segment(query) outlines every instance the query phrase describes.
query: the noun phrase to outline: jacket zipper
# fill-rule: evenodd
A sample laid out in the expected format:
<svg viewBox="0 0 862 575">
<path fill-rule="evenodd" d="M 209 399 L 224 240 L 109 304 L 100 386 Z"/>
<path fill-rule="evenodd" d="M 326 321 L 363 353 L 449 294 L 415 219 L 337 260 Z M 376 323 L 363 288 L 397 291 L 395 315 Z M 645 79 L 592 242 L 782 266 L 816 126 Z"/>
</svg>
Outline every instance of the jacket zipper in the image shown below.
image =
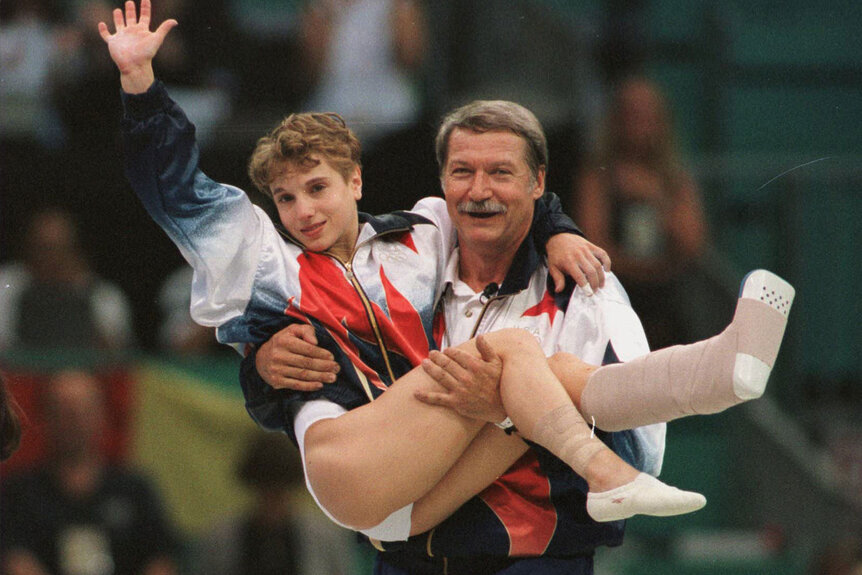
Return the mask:
<svg viewBox="0 0 862 575">
<path fill-rule="evenodd" d="M 376 316 L 373 312 L 371 303 L 365 292 L 355 275 L 352 268 L 352 262 L 340 262 L 345 267 L 347 277 L 359 296 L 376 338 L 388 373 L 392 383 L 396 380 L 390 361 L 388 353 Z"/>
<path fill-rule="evenodd" d="M 362 286 L 354 274 L 352 262 L 360 246 L 358 244 L 351 254 L 349 261 L 343 262 L 336 257 L 331 256 L 345 268 L 347 277 L 359 296 L 373 331 L 382 355 L 391 382 L 394 383 L 396 379 L 391 363 L 386 345 L 383 338 L 381 330 L 369 299 Z M 375 235 L 372 239 L 376 239 L 391 233 L 397 233 L 409 231 L 412 228 L 406 227 L 404 228 L 392 229 Z"/>
<path fill-rule="evenodd" d="M 325 253 L 345 268 L 347 278 L 359 296 L 383 357 L 390 380 L 394 384 L 395 378 L 388 352 L 378 322 L 371 305 L 370 300 L 353 272 L 352 261 L 361 246 L 357 245 L 346 262 L 329 253 Z M 401 233 L 411 231 L 411 226 L 400 228 L 395 228 L 376 234 L 369 239 L 376 239 L 392 233 Z M 304 246 L 295 240 L 288 234 L 277 228 L 280 234 L 287 240 L 304 250 Z M 357 369 L 357 374 L 363 381 L 367 378 Z M 374 400 L 368 388 L 366 392 L 370 400 Z"/>
</svg>

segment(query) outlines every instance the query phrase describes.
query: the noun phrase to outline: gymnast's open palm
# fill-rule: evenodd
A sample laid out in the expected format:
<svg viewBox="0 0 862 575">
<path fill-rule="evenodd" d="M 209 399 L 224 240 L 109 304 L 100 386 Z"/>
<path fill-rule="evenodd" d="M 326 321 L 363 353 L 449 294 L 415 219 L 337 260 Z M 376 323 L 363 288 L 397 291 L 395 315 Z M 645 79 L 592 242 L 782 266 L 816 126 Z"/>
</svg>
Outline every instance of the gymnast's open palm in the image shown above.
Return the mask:
<svg viewBox="0 0 862 575">
<path fill-rule="evenodd" d="M 165 20 L 154 32 L 149 29 L 152 10 L 150 0 L 141 0 L 140 11 L 140 18 L 136 12 L 135 3 L 130 0 L 125 3 L 125 13 L 119 8 L 113 11 L 115 31 L 112 35 L 104 22 L 100 22 L 98 27 L 101 36 L 108 46 L 111 57 L 120 71 L 122 75 L 132 74 L 151 68 L 151 63 L 168 33 L 178 22 L 173 19 Z"/>
</svg>

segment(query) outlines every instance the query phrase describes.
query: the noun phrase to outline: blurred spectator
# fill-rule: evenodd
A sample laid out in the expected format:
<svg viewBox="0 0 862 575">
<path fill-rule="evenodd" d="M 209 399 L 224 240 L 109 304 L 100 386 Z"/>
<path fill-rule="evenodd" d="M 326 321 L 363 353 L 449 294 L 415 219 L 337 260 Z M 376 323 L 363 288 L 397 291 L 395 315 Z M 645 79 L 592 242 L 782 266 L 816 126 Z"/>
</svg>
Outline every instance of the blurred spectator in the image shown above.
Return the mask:
<svg viewBox="0 0 862 575">
<path fill-rule="evenodd" d="M 58 50 L 55 34 L 54 15 L 47 0 L 8 0 L 0 10 L 0 71 L 4 80 L 0 83 L 0 98 L 3 102 L 0 129 L 4 139 L 15 138 L 34 141 L 50 145 L 56 136 L 56 121 L 50 105 L 50 91 Z"/>
<path fill-rule="evenodd" d="M 5 257 L 15 229 L 21 223 L 14 218 L 32 198 L 34 189 L 45 190 L 53 189 L 59 179 L 52 161 L 54 152 L 62 145 L 62 131 L 51 101 L 52 74 L 57 53 L 55 34 L 58 11 L 51 8 L 52 0 L 3 0 L 0 4 L 0 219 L 0 257 Z"/>
<path fill-rule="evenodd" d="M 98 167 L 117 158 L 119 126 L 121 115 L 119 78 L 98 34 L 97 23 L 111 21 L 114 4 L 108 0 L 82 0 L 70 11 L 71 20 L 61 36 L 63 65 L 57 73 L 54 88 L 55 107 L 59 110 L 66 134 L 68 151 L 71 156 L 66 168 L 88 177 L 87 182 L 98 181 L 97 173 L 75 165 L 87 159 Z M 185 25 L 167 38 L 155 62 L 160 78 L 188 103 L 192 118 L 207 137 L 213 126 L 229 112 L 228 104 L 230 83 L 228 47 L 232 45 L 233 34 L 225 13 L 224 2 L 213 0 L 207 3 L 207 10 L 196 10 L 192 18 L 193 3 L 187 0 L 164 0 L 155 7 L 160 14 L 169 14 L 183 21 Z"/>
<path fill-rule="evenodd" d="M 161 323 L 159 329 L 159 347 L 169 354 L 183 356 L 205 356 L 218 353 L 235 353 L 230 347 L 218 343 L 215 333 L 215 329 L 202 326 L 193 321 L 190 314 L 191 287 L 193 271 L 190 266 L 184 265 L 167 276 L 159 291 L 158 302 L 161 313 Z"/>
<path fill-rule="evenodd" d="M 109 465 L 101 454 L 100 445 L 106 416 L 103 392 L 99 380 L 87 372 L 68 371 L 58 373 L 47 382 L 42 399 L 43 416 L 50 445 L 49 461 L 42 467 L 5 477 L 0 499 L 0 547 L 3 572 L 9 575 L 173 575 L 178 572 L 173 556 L 177 546 L 172 531 L 162 513 L 161 502 L 145 478 L 123 468 Z"/>
<path fill-rule="evenodd" d="M 424 59 L 426 47 L 426 31 L 422 7 L 417 0 L 327 0 L 307 3 L 299 33 L 306 69 L 315 86 L 304 107 L 314 111 L 336 111 L 354 128 L 367 150 L 383 135 L 413 125 L 418 120 L 422 105 L 415 77 Z"/>
<path fill-rule="evenodd" d="M 90 267 L 82 247 L 76 223 L 70 214 L 58 209 L 48 209 L 34 214 L 24 231 L 22 260 L 0 267 L 0 349 L 19 348 L 124 350 L 133 344 L 130 309 L 124 295 L 116 286 L 99 278 Z"/>
<path fill-rule="evenodd" d="M 199 87 L 217 84 L 223 80 L 233 67 L 236 33 L 229 14 L 226 0 L 208 0 L 205 10 L 191 0 L 161 0 L 154 8 L 159 12 L 155 17 L 159 20 L 169 17 L 178 19 L 183 25 L 170 34 L 161 48 L 154 64 L 160 79 L 173 87 L 183 86 Z"/>
<path fill-rule="evenodd" d="M 565 197 L 571 188 L 573 174 L 584 156 L 586 142 L 591 141 L 601 116 L 604 90 L 598 70 L 597 53 L 601 30 L 585 3 L 557 1 L 507 0 L 461 0 L 427 3 L 430 42 L 427 72 L 427 92 L 430 105 L 439 115 L 475 99 L 512 100 L 535 112 L 547 135 L 549 151 L 554 167 L 548 172 L 546 189 Z"/>
<path fill-rule="evenodd" d="M 237 49 L 237 35 L 229 16 L 225 0 L 208 0 L 205 9 L 191 0 L 161 0 L 156 7 L 160 16 L 177 18 L 183 24 L 167 37 L 154 63 L 159 78 L 169 86 L 172 94 L 196 125 L 198 142 L 204 147 L 210 144 L 215 131 L 227 120 L 231 113 L 231 102 L 235 88 L 233 55 Z M 109 59 L 103 45 L 99 51 L 100 57 Z M 90 29 L 97 36 L 96 26 Z M 114 69 L 114 77 L 118 82 L 118 77 Z"/>
<path fill-rule="evenodd" d="M 597 59 L 601 66 L 605 83 L 614 84 L 643 66 L 646 60 L 648 43 L 645 29 L 649 20 L 649 3 L 645 0 L 606 0 L 605 5 L 605 15 L 602 27 L 602 39 L 597 51 Z"/>
<path fill-rule="evenodd" d="M 682 317 L 684 307 L 682 283 L 687 269 L 704 251 L 707 241 L 706 223 L 696 183 L 677 158 L 669 109 L 659 89 L 653 82 L 643 78 L 630 78 L 621 83 L 615 94 L 598 151 L 591 165 L 579 179 L 572 202 L 574 217 L 591 240 L 608 251 L 613 261 L 613 268 L 628 292 L 633 306 L 640 316 L 652 349 L 691 341 L 691 335 L 686 332 L 687 320 Z"/>
<path fill-rule="evenodd" d="M 97 182 L 105 174 L 103 167 L 111 160 L 120 161 L 116 152 L 121 111 L 119 96 L 119 80 L 109 58 L 105 57 L 100 45 L 101 41 L 96 28 L 99 21 L 112 18 L 112 4 L 107 0 L 85 0 L 70 8 L 69 20 L 58 34 L 58 43 L 61 49 L 51 87 L 53 106 L 58 112 L 63 129 L 64 139 L 63 155 L 69 157 L 64 167 L 68 174 L 78 179 L 83 175 L 88 183 Z"/>
<path fill-rule="evenodd" d="M 20 444 L 21 436 L 21 426 L 19 414 L 14 400 L 11 395 L 7 390 L 5 381 L 0 374 L 0 461 L 8 459 Z"/>
<path fill-rule="evenodd" d="M 439 192 L 432 148 L 434 122 L 425 118 L 424 73 L 429 41 L 426 17 L 426 3 L 421 0 L 326 0 L 322 2 L 307 1 L 299 19 L 297 36 L 300 53 L 301 76 L 310 83 L 300 108 L 313 111 L 335 111 L 343 116 L 363 142 L 363 178 L 365 191 L 359 205 L 361 210 L 373 213 L 389 212 L 394 208 L 408 209 L 419 198 Z"/>
<path fill-rule="evenodd" d="M 231 131 L 234 141 L 240 138 L 249 149 L 253 147 L 257 137 L 271 125 L 298 108 L 309 92 L 312 82 L 301 65 L 302 57 L 299 40 L 299 23 L 305 0 L 226 0 L 228 16 L 235 29 L 236 45 L 232 47 L 230 55 L 231 68 L 236 80 L 236 86 Z M 242 161 L 239 176 L 244 177 L 247 150 L 240 154 Z M 216 140 L 213 145 L 224 143 Z"/>
<path fill-rule="evenodd" d="M 124 175 L 119 136 L 121 114 L 119 77 L 99 38 L 96 23 L 100 20 L 112 21 L 111 9 L 123 4 L 114 0 L 76 0 L 70 3 L 53 0 L 1 0 L 0 11 L 15 18 L 1 19 L 0 43 L 7 40 L 5 25 L 21 20 L 21 6 L 48 6 L 39 10 L 39 25 L 45 29 L 53 50 L 41 64 L 47 68 L 45 80 L 39 84 L 16 83 L 5 60 L 0 68 L 0 90 L 27 87 L 19 98 L 24 102 L 46 101 L 49 112 L 39 117 L 51 130 L 39 140 L 26 141 L 19 135 L 0 128 L 0 258 L 4 263 L 20 254 L 9 251 L 21 245 L 25 219 L 41 204 L 61 204 L 74 213 L 79 228 L 97 240 L 88 244 L 87 254 L 91 267 L 108 273 L 122 286 L 124 298 L 136 307 L 135 343 L 151 346 L 155 341 L 156 312 L 153 294 L 168 271 L 180 260 L 173 245 L 150 223 L 142 206 L 132 198 Z M 14 108 L 4 94 L 0 109 L 2 122 L 13 115 Z M 195 110 L 211 110 L 210 102 L 218 100 L 204 95 L 196 100 Z M 110 341 L 107 347 L 123 347 L 131 343 L 123 332 L 123 341 Z M 207 15 L 187 23 L 183 29 L 205 24 Z M 4 328 L 0 326 L 0 347 L 7 347 Z M 128 309 L 117 315 L 119 323 L 128 321 Z M 205 133 L 213 124 L 210 120 L 199 122 Z M 15 323 L 13 318 L 0 318 L 0 324 Z M 13 297 L 12 293 L 0 293 L 0 300 Z M 92 346 L 85 338 L 82 345 Z M 0 301 L 0 309 L 9 307 Z"/>
<path fill-rule="evenodd" d="M 828 545 L 815 557 L 810 570 L 810 575 L 862 575 L 862 537 L 852 534 L 848 535 Z"/>
<path fill-rule="evenodd" d="M 200 575 L 282 575 L 289 573 L 303 575 L 344 575 L 351 573 L 356 541 L 352 532 L 337 527 L 327 519 L 308 501 L 304 490 L 302 466 L 296 449 L 285 434 L 259 432 L 254 435 L 237 468 L 238 479 L 251 491 L 253 499 L 247 511 L 218 525 L 198 543 L 194 572 Z"/>
</svg>

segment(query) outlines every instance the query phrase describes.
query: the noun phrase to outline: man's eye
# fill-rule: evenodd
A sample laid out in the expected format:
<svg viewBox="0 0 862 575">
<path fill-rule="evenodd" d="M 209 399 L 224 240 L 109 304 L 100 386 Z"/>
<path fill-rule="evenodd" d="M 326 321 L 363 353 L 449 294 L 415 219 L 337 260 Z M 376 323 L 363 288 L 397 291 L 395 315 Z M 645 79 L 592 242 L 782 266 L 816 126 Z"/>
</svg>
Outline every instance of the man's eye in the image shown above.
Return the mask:
<svg viewBox="0 0 862 575">
<path fill-rule="evenodd" d="M 327 187 L 323 184 L 316 184 L 312 186 L 311 185 L 310 192 L 315 193 L 323 191 Z"/>
</svg>

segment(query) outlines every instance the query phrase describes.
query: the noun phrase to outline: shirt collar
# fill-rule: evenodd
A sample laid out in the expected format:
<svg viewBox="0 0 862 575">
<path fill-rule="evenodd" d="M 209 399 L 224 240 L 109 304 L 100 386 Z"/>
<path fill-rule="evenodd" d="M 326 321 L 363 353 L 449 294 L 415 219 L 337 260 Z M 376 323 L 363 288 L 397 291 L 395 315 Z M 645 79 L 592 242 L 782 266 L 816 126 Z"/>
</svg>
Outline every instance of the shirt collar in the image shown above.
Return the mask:
<svg viewBox="0 0 862 575">
<path fill-rule="evenodd" d="M 448 262 L 443 274 L 443 294 L 451 293 L 453 295 L 460 297 L 471 297 L 477 294 L 464 282 L 460 279 L 458 271 L 459 269 L 460 253 L 459 248 L 456 247 L 448 259 Z"/>
<path fill-rule="evenodd" d="M 510 295 L 526 289 L 532 275 L 541 263 L 542 259 L 536 249 L 532 236 L 528 235 L 521 244 L 499 291 L 498 295 Z M 459 265 L 459 248 L 455 247 L 451 255 L 443 276 L 443 294 L 450 292 L 457 296 L 463 296 L 478 295 L 467 284 L 460 280 L 458 273 Z"/>
</svg>

